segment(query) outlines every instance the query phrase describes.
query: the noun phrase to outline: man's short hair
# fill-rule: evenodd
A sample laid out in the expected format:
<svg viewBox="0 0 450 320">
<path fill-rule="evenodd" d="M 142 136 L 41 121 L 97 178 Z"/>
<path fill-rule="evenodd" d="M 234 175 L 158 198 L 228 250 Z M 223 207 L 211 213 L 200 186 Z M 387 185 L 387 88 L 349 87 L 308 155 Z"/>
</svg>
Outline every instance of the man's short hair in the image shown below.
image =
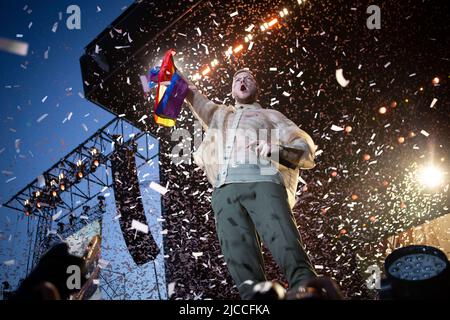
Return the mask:
<svg viewBox="0 0 450 320">
<path fill-rule="evenodd" d="M 244 72 L 248 73 L 256 80 L 255 76 L 252 73 L 252 72 L 247 69 L 239 69 L 241 70 L 236 71 L 233 77 L 233 79 L 235 79 L 237 75 Z"/>
</svg>

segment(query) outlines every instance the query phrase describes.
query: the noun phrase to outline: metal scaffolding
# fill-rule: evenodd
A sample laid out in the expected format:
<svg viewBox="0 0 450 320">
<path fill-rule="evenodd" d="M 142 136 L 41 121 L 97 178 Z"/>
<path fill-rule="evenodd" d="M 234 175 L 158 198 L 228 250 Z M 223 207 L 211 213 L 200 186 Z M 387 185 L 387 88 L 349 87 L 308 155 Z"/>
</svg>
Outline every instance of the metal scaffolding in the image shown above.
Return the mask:
<svg viewBox="0 0 450 320">
<path fill-rule="evenodd" d="M 142 160 L 137 168 L 153 161 L 159 153 L 150 154 L 149 137 L 155 138 L 152 134 L 138 130 L 126 119 L 118 117 L 109 122 L 50 168 L 20 191 L 4 204 L 4 206 L 28 215 L 37 217 L 36 231 L 32 253 L 32 259 L 27 262 L 27 272 L 34 267 L 51 242 L 51 235 L 52 223 L 57 223 L 78 209 L 84 206 L 93 199 L 97 197 L 99 202 L 95 210 L 85 210 L 87 219 L 92 220 L 101 217 L 103 212 L 102 204 L 103 200 L 101 194 L 105 189 L 113 187 L 113 180 L 109 175 L 111 164 L 110 160 L 114 155 L 114 144 L 119 143 L 124 147 L 132 149 L 136 157 Z M 66 236 L 72 234 L 83 227 L 83 221 L 78 221 L 62 233 Z M 99 174 L 99 166 L 104 168 L 105 175 Z M 145 143 L 145 148 L 137 148 L 138 143 Z"/>
<path fill-rule="evenodd" d="M 112 181 L 108 175 L 101 177 L 96 172 L 97 167 L 101 165 L 110 168 L 110 160 L 114 153 L 113 147 L 108 153 L 107 146 L 119 143 L 131 147 L 143 139 L 148 147 L 149 142 L 149 136 L 155 138 L 151 133 L 138 131 L 127 135 L 126 130 L 134 126 L 127 120 L 119 117 L 112 120 L 50 168 L 6 202 L 3 206 L 18 211 L 25 212 L 25 207 L 28 203 L 30 209 L 29 214 L 47 218 L 58 209 L 71 212 L 79 208 L 100 194 L 100 192 L 93 193 L 93 184 L 105 188 L 112 187 Z M 146 163 L 159 155 L 149 155 L 149 148 L 145 148 L 144 154 L 135 147 L 135 155 Z M 86 189 L 80 186 L 81 182 L 85 182 Z"/>
</svg>

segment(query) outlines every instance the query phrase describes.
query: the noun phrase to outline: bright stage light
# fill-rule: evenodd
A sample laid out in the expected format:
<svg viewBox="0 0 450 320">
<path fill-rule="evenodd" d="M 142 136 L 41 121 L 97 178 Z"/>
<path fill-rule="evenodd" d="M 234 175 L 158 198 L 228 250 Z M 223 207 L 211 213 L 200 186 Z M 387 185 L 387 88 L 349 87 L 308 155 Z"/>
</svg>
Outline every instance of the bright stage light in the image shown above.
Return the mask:
<svg viewBox="0 0 450 320">
<path fill-rule="evenodd" d="M 203 76 L 206 76 L 211 70 L 209 66 L 208 66 L 201 72 Z"/>
<path fill-rule="evenodd" d="M 218 65 L 219 63 L 220 62 L 216 59 L 215 59 L 211 62 L 211 66 L 214 67 Z"/>
<path fill-rule="evenodd" d="M 233 52 L 236 53 L 240 52 L 243 48 L 243 45 L 241 44 L 239 45 L 233 49 Z"/>
<path fill-rule="evenodd" d="M 418 173 L 418 181 L 426 187 L 431 188 L 437 187 L 443 183 L 443 178 L 444 174 L 442 170 L 439 168 L 435 166 L 430 165 L 421 169 Z"/>
</svg>

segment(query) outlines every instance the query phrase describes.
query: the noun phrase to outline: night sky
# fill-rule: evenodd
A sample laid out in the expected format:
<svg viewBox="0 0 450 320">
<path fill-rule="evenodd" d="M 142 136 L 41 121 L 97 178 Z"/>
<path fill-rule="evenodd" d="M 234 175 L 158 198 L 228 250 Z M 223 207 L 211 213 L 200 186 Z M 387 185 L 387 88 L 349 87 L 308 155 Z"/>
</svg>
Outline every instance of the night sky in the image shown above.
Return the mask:
<svg viewBox="0 0 450 320">
<path fill-rule="evenodd" d="M 0 115 L 0 202 L 3 203 L 95 132 L 113 118 L 111 114 L 84 99 L 79 59 L 86 45 L 113 20 L 124 11 L 131 1 L 78 1 L 74 3 L 70 1 L 0 1 L 0 20 L 1 30 L 0 37 L 29 43 L 28 56 L 22 56 L 0 51 L 1 78 L 0 91 L 1 110 Z M 20 271 L 24 267 L 21 263 L 28 255 L 26 244 L 27 218 L 2 206 L 0 210 L 0 232 L 1 236 L 0 259 L 2 263 L 0 270 L 2 280 L 11 276 L 11 285 L 21 276 Z M 77 4 L 81 10 L 81 30 L 69 30 L 66 26 L 66 8 L 72 4 Z M 2 262 L 16 259 L 16 266 L 5 267 Z M 58 25 L 54 33 L 52 29 L 57 21 Z M 14 252 L 18 256 L 11 256 Z"/>
</svg>

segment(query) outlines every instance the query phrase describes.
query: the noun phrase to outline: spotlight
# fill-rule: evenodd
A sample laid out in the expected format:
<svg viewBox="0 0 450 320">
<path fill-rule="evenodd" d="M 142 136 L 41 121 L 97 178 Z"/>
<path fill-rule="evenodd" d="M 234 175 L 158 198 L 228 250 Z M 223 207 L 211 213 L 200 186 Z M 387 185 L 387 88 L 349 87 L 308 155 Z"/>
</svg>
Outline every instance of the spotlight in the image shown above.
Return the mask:
<svg viewBox="0 0 450 320">
<path fill-rule="evenodd" d="M 24 211 L 26 216 L 30 216 L 32 213 L 32 207 L 30 203 L 30 200 L 26 199 L 28 200 L 25 200 L 24 207 Z"/>
<path fill-rule="evenodd" d="M 78 160 L 76 164 L 77 167 L 76 178 L 78 180 L 82 179 L 84 176 L 84 172 L 83 174 L 84 169 L 84 165 L 82 161 L 83 160 Z"/>
<path fill-rule="evenodd" d="M 66 187 L 64 183 L 60 183 L 59 187 L 61 191 L 65 191 Z"/>
<path fill-rule="evenodd" d="M 439 77 L 435 77 L 434 79 L 433 77 L 432 84 L 434 85 L 438 85 L 440 81 Z"/>
<path fill-rule="evenodd" d="M 98 150 L 94 147 L 93 147 L 90 152 L 92 152 L 90 153 L 94 156 L 98 154 Z"/>
<path fill-rule="evenodd" d="M 94 158 L 91 165 L 91 172 L 94 172 L 100 165 L 100 160 L 98 158 Z"/>
<path fill-rule="evenodd" d="M 55 199 L 58 195 L 58 194 L 56 190 L 52 190 L 51 193 L 51 194 Z"/>
<path fill-rule="evenodd" d="M 450 295 L 449 273 L 450 274 L 449 262 L 445 254 L 440 250 L 434 247 L 419 245 L 413 245 L 398 249 L 393 252 L 386 258 L 384 265 L 390 289 L 390 296 L 394 299 L 448 299 Z"/>
<path fill-rule="evenodd" d="M 387 112 L 387 108 L 385 107 L 380 107 L 378 111 L 380 114 L 385 114 Z"/>
<path fill-rule="evenodd" d="M 440 186 L 443 182 L 443 176 L 444 174 L 441 169 L 435 166 L 431 165 L 429 165 L 419 170 L 418 175 L 418 179 L 421 184 L 425 187 L 430 188 L 434 188 Z"/>
</svg>

